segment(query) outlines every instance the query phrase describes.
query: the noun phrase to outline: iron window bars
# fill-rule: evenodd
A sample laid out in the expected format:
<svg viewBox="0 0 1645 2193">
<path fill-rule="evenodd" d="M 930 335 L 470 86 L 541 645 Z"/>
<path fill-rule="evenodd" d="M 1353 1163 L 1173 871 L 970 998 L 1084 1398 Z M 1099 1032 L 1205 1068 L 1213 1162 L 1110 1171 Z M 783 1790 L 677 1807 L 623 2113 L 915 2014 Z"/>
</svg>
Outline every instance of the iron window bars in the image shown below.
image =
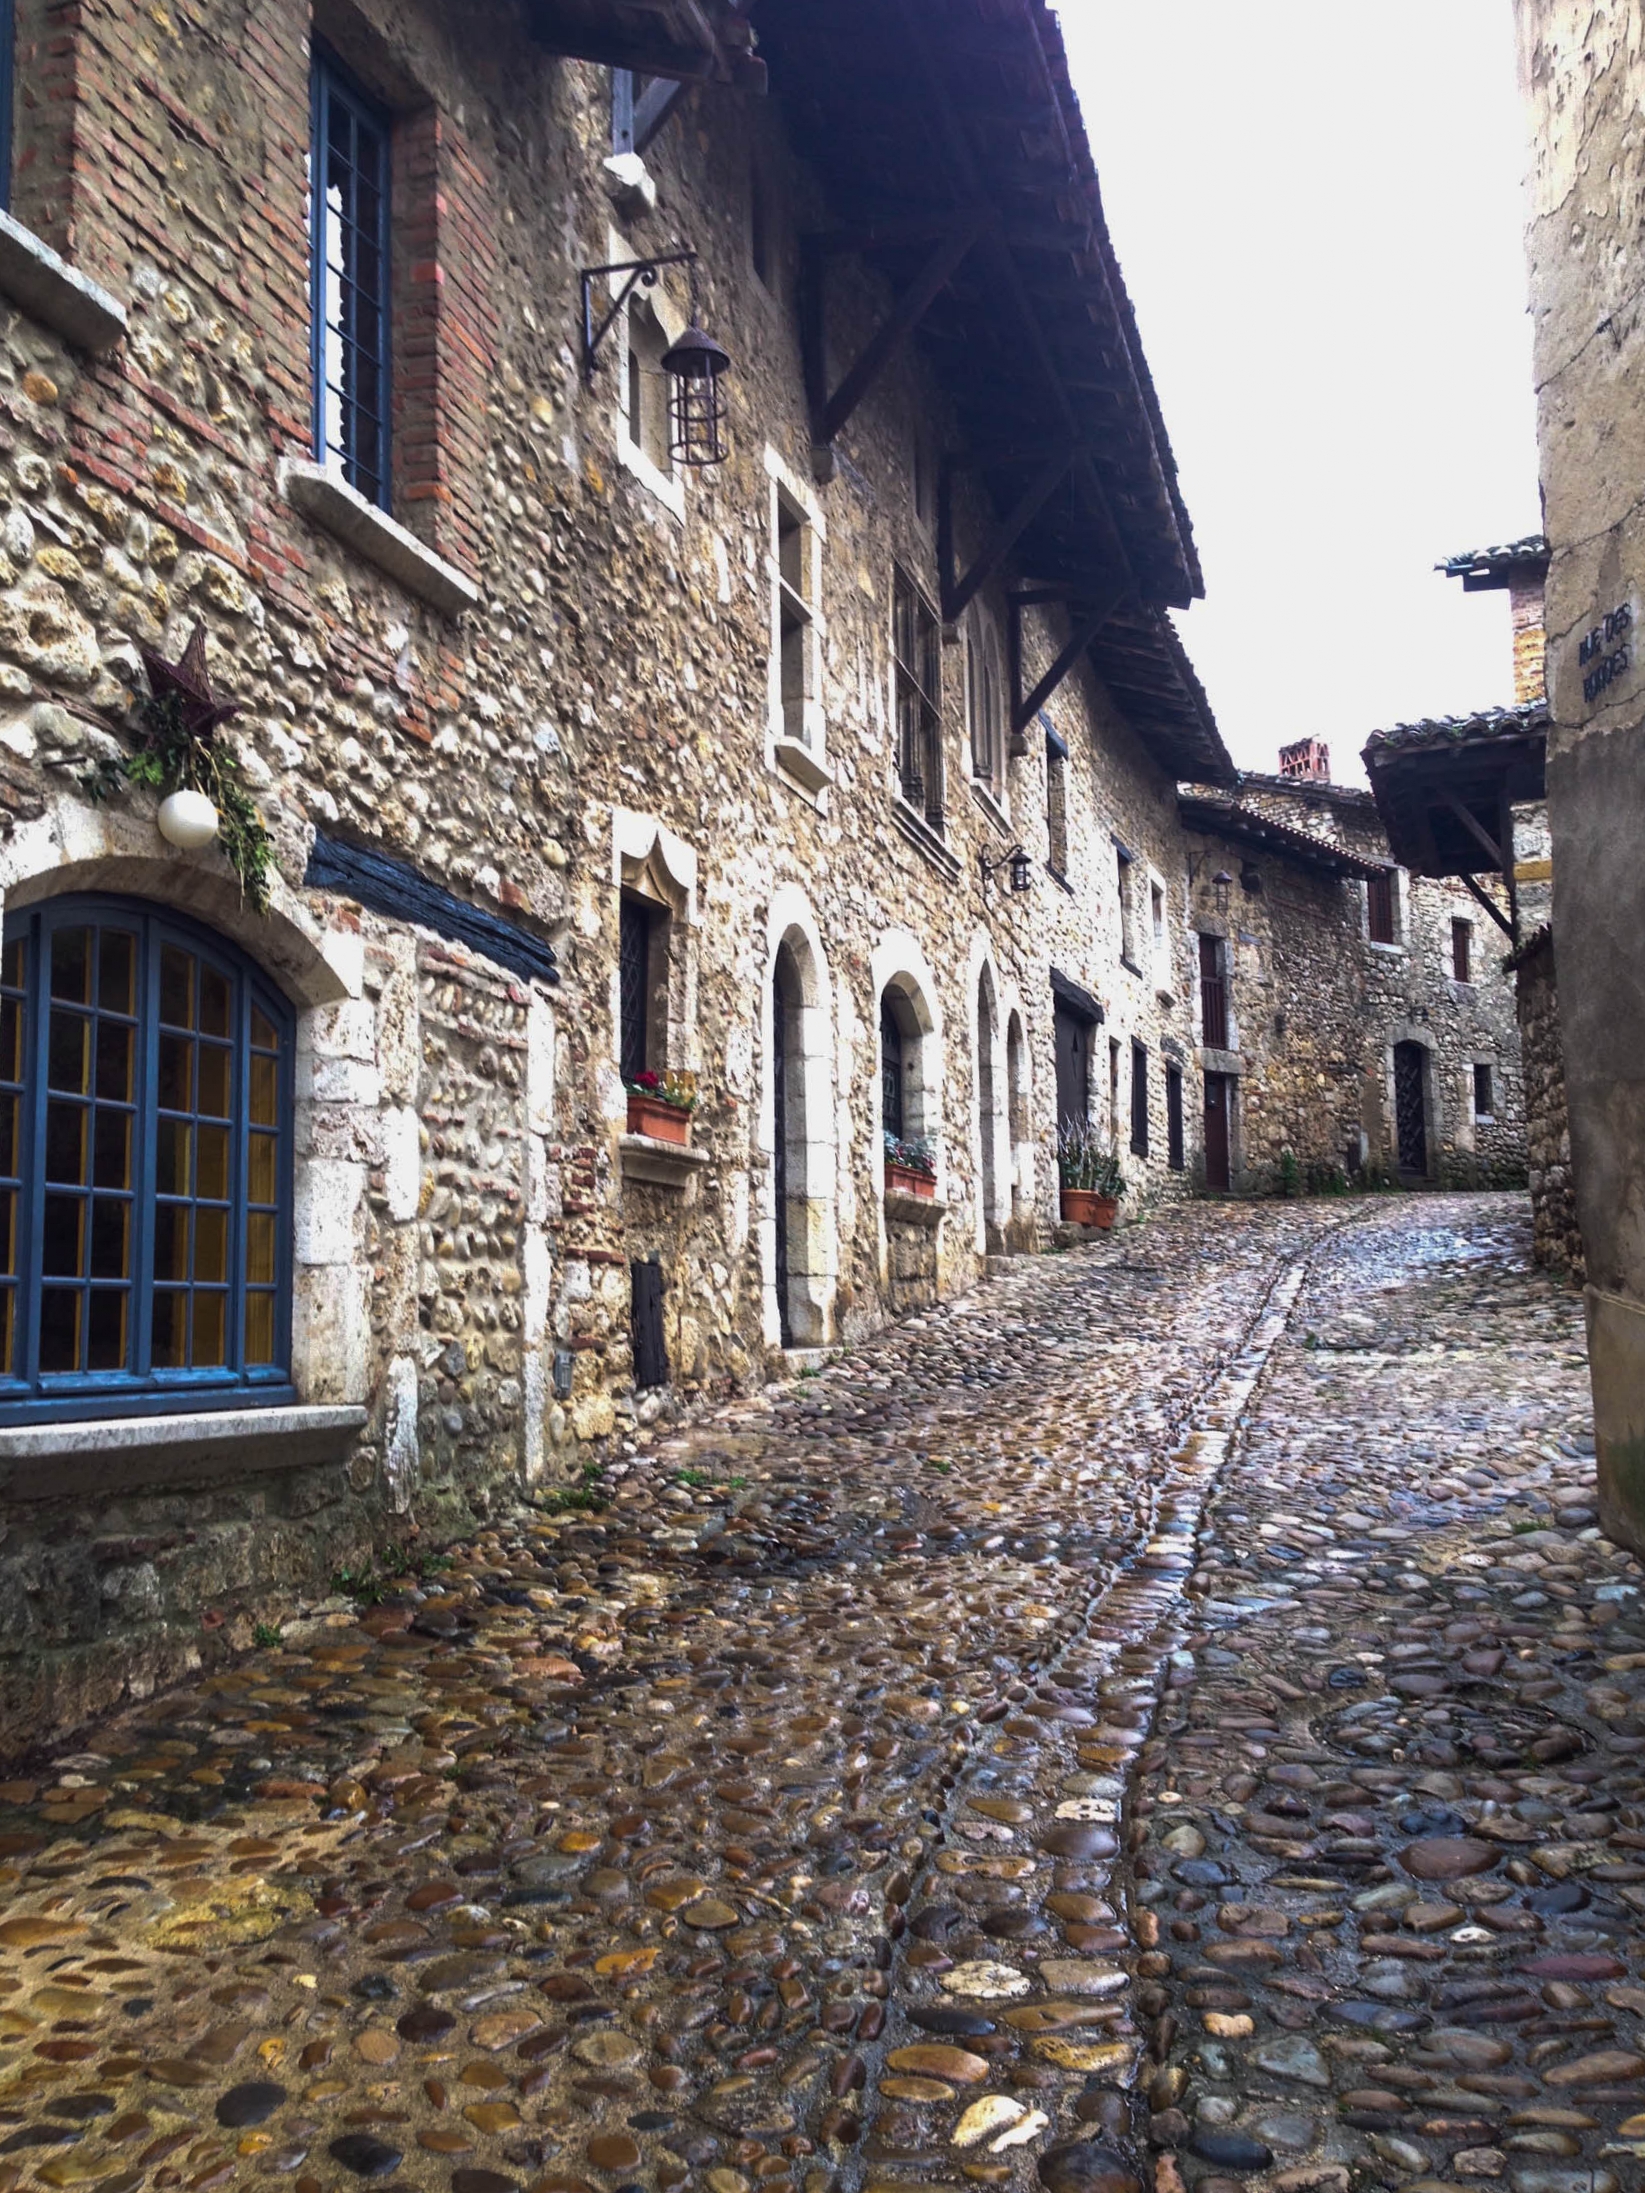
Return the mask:
<svg viewBox="0 0 1645 2193">
<path fill-rule="evenodd" d="M 293 1018 L 284 1002 L 231 944 L 142 901 L 87 896 L 48 902 L 6 921 L 0 959 L 0 1421 L 145 1414 L 295 1399 L 289 1376 L 291 1274 Z"/>
<path fill-rule="evenodd" d="M 390 499 L 390 118 L 328 54 L 318 50 L 314 58 L 311 169 L 312 357 L 317 460 L 338 465 L 344 479 L 369 501 L 386 509 Z"/>
</svg>

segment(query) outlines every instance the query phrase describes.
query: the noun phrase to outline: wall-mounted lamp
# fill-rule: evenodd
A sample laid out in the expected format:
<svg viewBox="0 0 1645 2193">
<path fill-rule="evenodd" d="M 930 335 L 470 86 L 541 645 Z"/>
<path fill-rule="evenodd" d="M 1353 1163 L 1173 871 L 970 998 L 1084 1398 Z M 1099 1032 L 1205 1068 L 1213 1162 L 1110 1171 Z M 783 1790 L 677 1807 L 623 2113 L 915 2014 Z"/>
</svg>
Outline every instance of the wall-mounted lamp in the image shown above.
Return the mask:
<svg viewBox="0 0 1645 2193">
<path fill-rule="evenodd" d="M 979 864 L 983 883 L 985 887 L 989 879 L 1003 869 L 1009 871 L 1009 889 L 1014 894 L 1026 893 L 1032 886 L 1032 870 L 1030 859 L 1021 845 L 991 861 L 985 851 L 979 854 Z"/>
<path fill-rule="evenodd" d="M 692 267 L 692 324 L 662 356 L 660 366 L 669 381 L 670 452 L 675 461 L 699 469 L 724 462 L 730 453 L 725 435 L 726 405 L 721 380 L 733 362 L 723 346 L 696 324 L 696 251 L 686 250 L 581 270 L 582 332 L 582 365 L 585 382 L 592 382 L 598 350 L 637 287 L 655 288 L 662 268 L 679 265 Z M 604 316 L 596 322 L 592 286 L 603 278 L 614 292 Z"/>
<path fill-rule="evenodd" d="M 1218 870 L 1212 878 L 1212 882 L 1219 914 L 1225 914 L 1228 907 L 1229 892 L 1233 881 L 1231 874 L 1225 870 Z"/>
</svg>

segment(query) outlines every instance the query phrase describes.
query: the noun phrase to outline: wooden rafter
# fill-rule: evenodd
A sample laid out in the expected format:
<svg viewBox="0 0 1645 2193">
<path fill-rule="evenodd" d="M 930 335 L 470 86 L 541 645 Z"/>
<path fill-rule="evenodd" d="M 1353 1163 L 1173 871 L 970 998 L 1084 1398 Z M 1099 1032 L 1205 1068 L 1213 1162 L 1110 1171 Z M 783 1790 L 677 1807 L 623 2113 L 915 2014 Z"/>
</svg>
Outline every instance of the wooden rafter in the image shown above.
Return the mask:
<svg viewBox="0 0 1645 2193">
<path fill-rule="evenodd" d="M 1446 793 L 1445 799 L 1446 806 L 1463 825 L 1489 857 L 1493 868 L 1506 874 L 1508 866 L 1501 847 L 1467 807 L 1454 794 Z"/>
</svg>

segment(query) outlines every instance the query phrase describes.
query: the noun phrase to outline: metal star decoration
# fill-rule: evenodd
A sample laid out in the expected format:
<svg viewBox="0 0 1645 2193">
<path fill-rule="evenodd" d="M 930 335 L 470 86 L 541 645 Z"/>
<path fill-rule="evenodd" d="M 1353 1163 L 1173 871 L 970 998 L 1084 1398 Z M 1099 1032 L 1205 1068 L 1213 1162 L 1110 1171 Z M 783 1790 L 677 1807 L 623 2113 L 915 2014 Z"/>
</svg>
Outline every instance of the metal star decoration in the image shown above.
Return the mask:
<svg viewBox="0 0 1645 2193">
<path fill-rule="evenodd" d="M 154 700 L 176 699 L 183 727 L 190 738 L 204 744 L 210 741 L 221 726 L 243 711 L 240 703 L 220 700 L 212 691 L 207 670 L 205 626 L 196 622 L 182 656 L 175 664 L 139 643 L 138 651 Z"/>
</svg>

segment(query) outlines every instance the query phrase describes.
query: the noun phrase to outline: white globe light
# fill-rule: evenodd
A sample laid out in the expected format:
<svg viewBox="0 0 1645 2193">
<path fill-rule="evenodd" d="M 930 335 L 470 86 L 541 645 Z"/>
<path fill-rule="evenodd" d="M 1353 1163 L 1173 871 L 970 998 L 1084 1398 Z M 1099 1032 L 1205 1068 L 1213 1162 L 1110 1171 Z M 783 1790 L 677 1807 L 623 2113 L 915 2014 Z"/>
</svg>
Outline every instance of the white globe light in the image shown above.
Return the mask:
<svg viewBox="0 0 1645 2193">
<path fill-rule="evenodd" d="M 170 794 L 159 807 L 157 822 L 160 833 L 168 842 L 182 849 L 198 849 L 211 843 L 218 835 L 219 817 L 215 806 L 207 796 L 197 790 L 183 789 Z"/>
</svg>

